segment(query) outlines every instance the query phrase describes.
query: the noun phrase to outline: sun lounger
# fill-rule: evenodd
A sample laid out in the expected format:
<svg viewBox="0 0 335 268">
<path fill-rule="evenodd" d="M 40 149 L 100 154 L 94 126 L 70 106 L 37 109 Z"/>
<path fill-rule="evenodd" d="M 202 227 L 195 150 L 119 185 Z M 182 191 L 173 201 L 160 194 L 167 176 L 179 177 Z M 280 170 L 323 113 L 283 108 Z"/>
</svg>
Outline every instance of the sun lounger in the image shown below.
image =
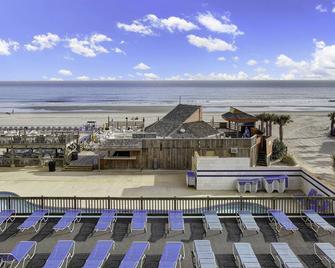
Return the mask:
<svg viewBox="0 0 335 268">
<path fill-rule="evenodd" d="M 29 229 L 33 228 L 36 231 L 34 232 L 38 232 L 41 227 L 42 223 L 42 222 L 46 222 L 47 220 L 46 216 L 48 215 L 48 210 L 44 209 L 40 209 L 42 210 L 37 210 L 32 213 L 19 227 L 18 225 L 18 229 L 22 232 Z"/>
<path fill-rule="evenodd" d="M 333 267 L 335 264 L 335 248 L 332 244 L 328 243 L 314 243 L 314 250 L 315 254 L 321 261 L 325 261 L 326 262 L 328 267 Z"/>
<path fill-rule="evenodd" d="M 272 221 L 275 225 L 275 228 L 278 233 L 282 230 L 293 232 L 297 231 L 298 229 L 288 217 L 287 215 L 280 210 L 277 210 L 272 209 L 268 210 L 268 212 L 269 217 L 271 223 Z"/>
<path fill-rule="evenodd" d="M 107 260 L 110 255 L 111 251 L 114 247 L 116 243 L 112 240 L 98 240 L 96 244 L 92 252 L 91 252 L 84 265 L 83 268 L 101 268 Z"/>
<path fill-rule="evenodd" d="M 36 251 L 37 243 L 36 241 L 22 241 L 18 243 L 17 243 L 13 250 L 9 253 L 0 253 L 0 266 L 1 268 L 4 264 L 9 266 L 10 267 L 18 267 L 20 264 L 22 268 L 23 267 L 24 267 L 26 261 L 32 259 L 34 256 Z"/>
<path fill-rule="evenodd" d="M 0 212 L 0 232 L 4 232 L 6 229 L 8 225 L 8 222 L 12 222 L 14 221 L 15 213 L 16 213 L 15 210 L 4 210 Z"/>
<path fill-rule="evenodd" d="M 73 257 L 75 248 L 75 242 L 72 240 L 59 240 L 53 249 L 46 262 L 43 268 L 59 268 L 64 267 L 66 268 L 71 258 Z"/>
<path fill-rule="evenodd" d="M 334 227 L 331 225 L 323 218 L 317 213 L 313 210 L 306 210 L 303 212 L 306 217 L 307 218 L 303 218 L 303 219 L 306 223 L 310 225 L 310 227 L 317 233 L 315 234 L 319 234 L 319 231 L 322 230 L 329 233 L 333 233 L 335 231 L 335 227 Z"/>
<path fill-rule="evenodd" d="M 69 229 L 70 232 L 73 232 L 75 225 L 75 223 L 80 221 L 80 219 L 78 216 L 80 215 L 81 211 L 79 210 L 68 210 L 53 228 L 54 231 L 59 232 L 57 231 L 62 231 L 66 229 Z"/>
<path fill-rule="evenodd" d="M 130 226 L 130 230 L 131 232 L 136 231 L 142 231 L 146 232 L 147 230 L 147 211 L 143 210 L 134 210 L 133 213 L 133 215 Z"/>
<path fill-rule="evenodd" d="M 214 268 L 218 267 L 217 263 L 216 262 L 215 256 L 213 251 L 209 240 L 194 240 L 192 253 L 195 259 L 195 261 L 196 267 L 201 268 Z"/>
<path fill-rule="evenodd" d="M 275 261 L 279 261 L 279 267 L 296 268 L 301 268 L 305 267 L 303 265 L 295 254 L 291 249 L 287 243 L 271 243 L 270 246 L 270 253 Z"/>
<path fill-rule="evenodd" d="M 252 248 L 250 243 L 234 243 L 233 246 L 233 254 L 238 266 L 238 267 L 242 268 L 261 268 L 261 267 L 257 258 Z"/>
<path fill-rule="evenodd" d="M 167 242 L 164 248 L 159 264 L 158 268 L 176 268 L 179 262 L 179 267 L 181 268 L 181 260 L 185 257 L 185 253 L 184 244 L 181 242 L 168 241 L 170 242 Z"/>
<path fill-rule="evenodd" d="M 180 231 L 184 233 L 185 229 L 184 228 L 184 223 L 183 212 L 180 210 L 173 210 L 168 212 L 168 233 L 171 231 Z"/>
<path fill-rule="evenodd" d="M 95 227 L 94 231 L 97 232 L 103 232 L 108 230 L 109 228 L 112 233 L 114 225 L 114 224 L 116 220 L 116 210 L 112 209 L 114 210 L 103 210 L 99 219 Z"/>
<path fill-rule="evenodd" d="M 220 221 L 216 212 L 214 211 L 207 211 L 205 212 L 204 213 L 204 219 L 205 230 L 206 234 L 208 231 L 219 231 L 221 234 L 223 231 L 223 229 Z"/>
<path fill-rule="evenodd" d="M 149 249 L 150 245 L 149 242 L 142 242 L 134 241 L 136 242 L 132 242 L 132 243 L 126 254 L 121 262 L 119 268 L 133 268 L 142 267 L 145 257 L 145 252 Z"/>
<path fill-rule="evenodd" d="M 242 233 L 246 231 L 254 231 L 257 233 L 259 233 L 260 229 L 255 220 L 252 214 L 248 211 L 239 211 L 237 215 L 237 221 Z"/>
</svg>

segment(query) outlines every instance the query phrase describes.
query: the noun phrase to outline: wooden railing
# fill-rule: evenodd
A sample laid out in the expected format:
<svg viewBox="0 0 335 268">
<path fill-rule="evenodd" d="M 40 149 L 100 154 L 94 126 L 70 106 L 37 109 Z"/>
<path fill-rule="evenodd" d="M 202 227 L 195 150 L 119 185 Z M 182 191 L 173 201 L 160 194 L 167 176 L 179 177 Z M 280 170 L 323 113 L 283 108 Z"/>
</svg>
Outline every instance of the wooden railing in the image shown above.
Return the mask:
<svg viewBox="0 0 335 268">
<path fill-rule="evenodd" d="M 130 213 L 135 209 L 142 209 L 146 210 L 151 214 L 165 214 L 170 210 L 182 210 L 186 214 L 201 214 L 207 210 L 215 210 L 218 214 L 227 215 L 232 215 L 241 210 L 247 210 L 256 215 L 267 215 L 267 209 L 279 209 L 290 215 L 299 215 L 305 209 L 315 209 L 319 214 L 330 215 L 334 215 L 334 205 L 335 197 L 193 197 L 189 198 L 179 197 L 163 197 L 159 198 L 151 197 L 140 197 L 136 198 L 124 197 L 42 197 L 0 197 L 0 211 L 6 209 L 14 209 L 19 214 L 29 214 L 38 209 L 49 209 L 50 214 L 54 215 L 63 213 L 69 209 L 81 209 L 84 214 L 95 214 L 99 213 L 104 209 L 117 209 L 119 213 Z"/>
</svg>

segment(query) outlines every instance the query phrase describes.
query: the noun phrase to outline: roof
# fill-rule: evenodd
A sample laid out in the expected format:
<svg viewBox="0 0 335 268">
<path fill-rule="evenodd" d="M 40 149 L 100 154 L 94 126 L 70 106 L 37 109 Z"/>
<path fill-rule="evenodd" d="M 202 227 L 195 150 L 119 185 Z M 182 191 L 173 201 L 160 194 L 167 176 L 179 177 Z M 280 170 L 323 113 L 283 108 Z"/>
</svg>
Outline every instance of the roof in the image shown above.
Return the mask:
<svg viewBox="0 0 335 268">
<path fill-rule="evenodd" d="M 157 136 L 164 137 L 165 137 L 169 136 L 179 128 L 189 117 L 199 109 L 201 108 L 201 106 L 191 105 L 179 104 L 171 111 L 161 119 L 160 120 L 145 128 L 145 132 L 153 132 L 157 133 Z"/>
<path fill-rule="evenodd" d="M 170 135 L 173 138 L 202 138 L 212 136 L 218 134 L 218 131 L 211 126 L 207 123 L 203 121 L 198 122 L 184 123 L 174 132 Z"/>
<path fill-rule="evenodd" d="M 237 122 L 256 122 L 257 120 L 257 118 L 256 117 L 252 115 L 242 111 L 233 107 L 230 107 L 230 111 L 224 114 L 222 114 L 222 118 L 228 121 Z"/>
<path fill-rule="evenodd" d="M 334 243 L 334 237 L 330 235 L 317 237 L 313 231 L 299 218 L 292 219 L 300 231 L 290 235 L 277 236 L 270 223 L 268 218 L 257 218 L 256 221 L 260 228 L 260 232 L 250 235 L 242 235 L 235 218 L 222 218 L 223 234 L 214 231 L 205 236 L 203 220 L 199 218 L 185 218 L 185 233 L 178 232 L 165 236 L 167 222 L 167 218 L 149 218 L 147 232 L 143 232 L 127 235 L 128 227 L 130 223 L 130 218 L 117 218 L 112 235 L 109 231 L 94 234 L 93 230 L 98 218 L 84 218 L 76 224 L 73 232 L 53 233 L 52 228 L 59 219 L 50 217 L 47 222 L 42 224 L 42 229 L 37 233 L 31 231 L 17 232 L 16 227 L 25 219 L 17 218 L 11 223 L 6 231 L 0 235 L 0 252 L 10 252 L 19 241 L 24 240 L 37 241 L 37 249 L 34 258 L 26 261 L 26 267 L 41 268 L 58 240 L 74 240 L 76 244 L 74 257 L 69 262 L 68 267 L 82 267 L 98 240 L 108 240 L 112 238 L 115 242 L 115 246 L 103 267 L 118 267 L 132 241 L 149 241 L 151 246 L 146 253 L 143 268 L 150 267 L 157 267 L 165 245 L 167 241 L 182 241 L 185 246 L 185 257 L 182 261 L 182 267 L 193 267 L 192 246 L 194 240 L 209 240 L 219 267 L 236 267 L 233 255 L 232 246 L 234 242 L 246 242 L 250 243 L 262 267 L 277 267 L 271 257 L 269 248 L 270 242 L 287 242 L 293 251 L 307 267 L 323 267 L 313 251 L 313 242 L 327 242 Z M 335 219 L 327 219 L 333 225 Z"/>
</svg>

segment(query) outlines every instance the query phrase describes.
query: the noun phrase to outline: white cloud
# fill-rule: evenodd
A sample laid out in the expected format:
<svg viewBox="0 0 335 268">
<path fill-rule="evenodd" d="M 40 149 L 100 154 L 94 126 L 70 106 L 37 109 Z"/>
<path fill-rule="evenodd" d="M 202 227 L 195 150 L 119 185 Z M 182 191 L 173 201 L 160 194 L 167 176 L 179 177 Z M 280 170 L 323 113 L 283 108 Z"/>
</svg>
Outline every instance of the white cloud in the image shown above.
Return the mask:
<svg viewBox="0 0 335 268">
<path fill-rule="evenodd" d="M 218 57 L 217 60 L 220 61 L 225 61 L 227 59 L 225 57 L 221 56 L 222 57 Z"/>
<path fill-rule="evenodd" d="M 200 73 L 196 74 L 184 73 L 181 77 L 180 75 L 176 76 L 174 76 L 174 78 L 178 78 L 178 80 L 184 79 L 187 80 L 247 80 L 249 76 L 245 73 L 245 72 L 241 71 L 235 74 L 221 73 L 217 73 L 213 72 L 208 74 L 204 74 Z"/>
<path fill-rule="evenodd" d="M 133 67 L 133 69 L 138 70 L 144 71 L 147 70 L 151 69 L 151 67 L 142 62 L 138 64 Z"/>
<path fill-rule="evenodd" d="M 32 52 L 36 51 L 40 51 L 46 49 L 51 49 L 55 47 L 61 40 L 61 38 L 56 34 L 50 33 L 46 33 L 48 34 L 35 35 L 33 38 L 32 42 L 28 44 L 25 44 L 24 46 L 27 51 L 32 51 Z"/>
<path fill-rule="evenodd" d="M 159 79 L 159 76 L 153 73 L 144 73 L 143 75 L 146 80 L 154 80 Z"/>
<path fill-rule="evenodd" d="M 82 81 L 86 81 L 90 80 L 90 77 L 83 75 L 81 76 L 79 76 L 75 79 Z"/>
<path fill-rule="evenodd" d="M 255 60 L 253 59 L 249 59 L 251 60 L 248 60 L 246 64 L 250 66 L 254 66 L 258 64 L 259 63 Z"/>
<path fill-rule="evenodd" d="M 166 29 L 170 32 L 174 32 L 175 30 L 182 31 L 190 31 L 198 28 L 196 25 L 191 22 L 179 17 L 172 16 L 164 19 L 158 18 L 156 15 L 152 14 L 148 14 L 144 19 L 144 20 L 149 22 L 153 28 L 161 28 Z"/>
<path fill-rule="evenodd" d="M 111 50 L 118 54 L 121 54 L 126 55 L 125 51 L 124 51 L 121 49 L 117 47 L 115 48 L 114 48 Z"/>
<path fill-rule="evenodd" d="M 335 79 L 335 45 L 328 45 L 322 41 L 313 40 L 315 47 L 314 53 L 312 55 L 310 60 L 305 60 L 297 61 L 283 54 L 279 55 L 277 58 L 276 65 L 283 68 L 287 69 L 287 73 L 282 74 L 282 79 Z"/>
<path fill-rule="evenodd" d="M 126 41 L 122 40 L 120 41 L 120 45 L 125 44 L 125 42 Z"/>
<path fill-rule="evenodd" d="M 262 67 L 259 67 L 255 69 L 255 72 L 260 73 L 265 73 L 266 71 L 266 69 Z"/>
<path fill-rule="evenodd" d="M 270 62 L 270 60 L 266 59 L 264 59 L 263 62 L 265 64 L 269 64 Z"/>
<path fill-rule="evenodd" d="M 7 40 L 0 39 L 0 56 L 10 56 L 13 51 L 17 51 L 19 48 L 19 43 L 15 41 L 10 40 L 6 41 Z"/>
<path fill-rule="evenodd" d="M 238 62 L 239 61 L 239 57 L 238 56 L 234 56 L 233 58 L 232 56 L 232 60 L 235 62 Z"/>
<path fill-rule="evenodd" d="M 153 14 L 149 14 L 140 19 L 134 20 L 129 24 L 118 22 L 117 25 L 118 28 L 130 32 L 138 33 L 144 35 L 154 35 L 154 29 L 163 29 L 167 30 L 172 33 L 177 30 L 180 31 L 189 31 L 194 30 L 199 28 L 191 22 L 179 17 L 173 16 L 166 18 L 160 18 Z"/>
<path fill-rule="evenodd" d="M 332 13 L 335 13 L 335 5 L 332 10 Z"/>
<path fill-rule="evenodd" d="M 118 78 L 113 76 L 109 76 L 105 77 L 106 76 L 102 76 L 100 77 L 96 80 L 109 81 L 113 81 L 118 79 Z"/>
<path fill-rule="evenodd" d="M 58 71 L 58 75 L 59 74 L 63 76 L 72 76 L 72 72 L 70 70 L 66 69 L 61 69 Z"/>
<path fill-rule="evenodd" d="M 197 18 L 198 22 L 204 26 L 209 30 L 214 32 L 230 34 L 235 36 L 239 35 L 243 35 L 244 33 L 239 30 L 237 26 L 230 21 L 229 17 L 225 16 L 221 17 L 222 21 L 216 18 L 209 12 L 208 12 L 204 14 L 199 14 Z"/>
<path fill-rule="evenodd" d="M 152 35 L 153 33 L 153 32 L 149 26 L 147 26 L 143 25 L 140 21 L 136 20 L 134 20 L 131 24 L 127 24 L 118 22 L 117 25 L 118 28 L 121 29 L 126 30 L 124 31 L 138 33 L 144 35 Z"/>
<path fill-rule="evenodd" d="M 63 81 L 63 79 L 61 78 L 56 77 L 52 77 L 48 79 L 51 81 Z"/>
<path fill-rule="evenodd" d="M 72 52 L 79 55 L 86 57 L 94 57 L 102 53 L 109 53 L 109 51 L 99 43 L 105 42 L 109 42 L 113 40 L 109 37 L 103 34 L 94 34 L 81 40 L 77 38 L 72 38 L 68 39 L 68 45 Z"/>
<path fill-rule="evenodd" d="M 327 12 L 328 11 L 326 7 L 325 7 L 321 4 L 317 5 L 315 8 L 318 12 L 323 13 Z"/>
<path fill-rule="evenodd" d="M 221 39 L 209 37 L 200 37 L 192 34 L 187 36 L 188 42 L 193 45 L 200 48 L 206 48 L 209 52 L 218 51 L 234 51 L 238 48 L 233 44 L 228 43 L 225 41 Z"/>
<path fill-rule="evenodd" d="M 260 73 L 255 76 L 251 78 L 254 80 L 270 80 L 271 78 L 271 76 L 265 73 Z"/>
</svg>

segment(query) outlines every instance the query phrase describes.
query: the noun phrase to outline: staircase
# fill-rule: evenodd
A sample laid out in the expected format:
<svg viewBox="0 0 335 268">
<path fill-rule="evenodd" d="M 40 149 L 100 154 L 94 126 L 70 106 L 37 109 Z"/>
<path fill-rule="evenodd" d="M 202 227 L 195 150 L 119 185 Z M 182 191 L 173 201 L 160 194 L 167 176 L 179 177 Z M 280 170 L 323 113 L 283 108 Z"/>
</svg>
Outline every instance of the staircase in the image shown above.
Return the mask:
<svg viewBox="0 0 335 268">
<path fill-rule="evenodd" d="M 63 171 L 92 171 L 93 169 L 93 164 L 95 157 L 96 156 L 89 155 L 85 155 L 83 156 L 79 156 L 77 160 L 71 161 L 68 166 L 67 164 L 63 169 Z"/>
<path fill-rule="evenodd" d="M 260 166 L 267 166 L 267 159 L 266 152 L 262 151 L 259 151 L 258 154 L 257 161 L 257 165 Z"/>
</svg>

